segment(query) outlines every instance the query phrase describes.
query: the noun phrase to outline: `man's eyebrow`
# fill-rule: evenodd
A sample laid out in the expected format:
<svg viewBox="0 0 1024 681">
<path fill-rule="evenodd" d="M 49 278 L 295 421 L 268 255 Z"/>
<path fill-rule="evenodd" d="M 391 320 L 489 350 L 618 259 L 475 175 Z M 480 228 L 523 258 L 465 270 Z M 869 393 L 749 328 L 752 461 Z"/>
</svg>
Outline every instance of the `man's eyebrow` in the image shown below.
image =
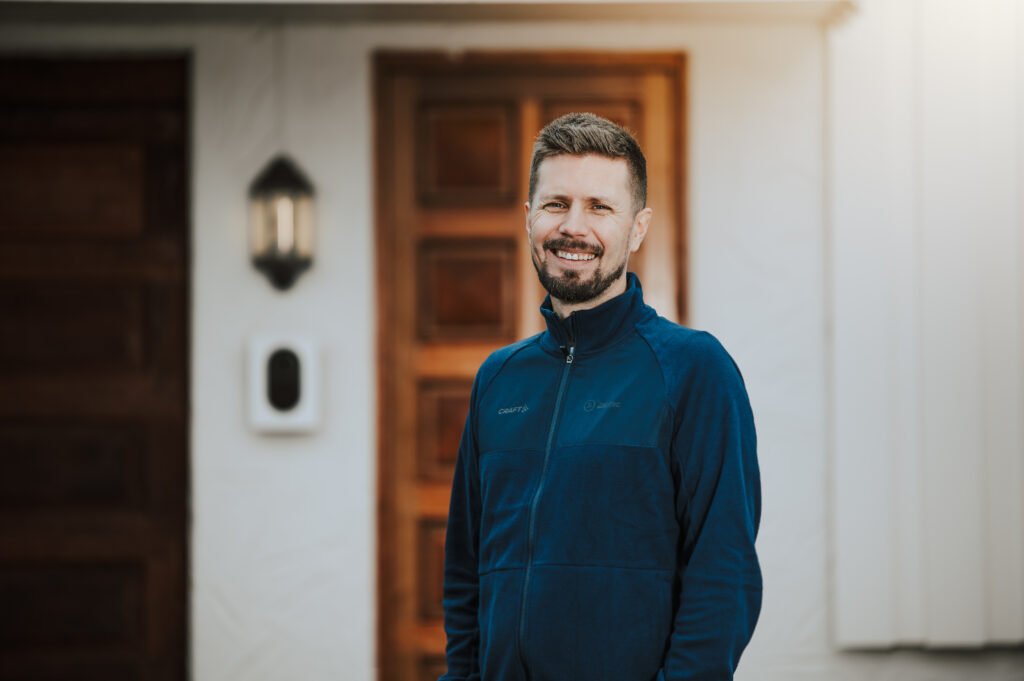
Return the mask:
<svg viewBox="0 0 1024 681">
<path fill-rule="evenodd" d="M 555 193 L 549 194 L 539 195 L 537 199 L 538 203 L 554 200 L 565 202 L 571 201 L 571 197 L 565 194 Z M 585 198 L 585 201 L 589 203 L 595 203 L 606 204 L 612 206 L 618 206 L 617 202 L 610 198 L 598 196 L 590 196 Z"/>
</svg>

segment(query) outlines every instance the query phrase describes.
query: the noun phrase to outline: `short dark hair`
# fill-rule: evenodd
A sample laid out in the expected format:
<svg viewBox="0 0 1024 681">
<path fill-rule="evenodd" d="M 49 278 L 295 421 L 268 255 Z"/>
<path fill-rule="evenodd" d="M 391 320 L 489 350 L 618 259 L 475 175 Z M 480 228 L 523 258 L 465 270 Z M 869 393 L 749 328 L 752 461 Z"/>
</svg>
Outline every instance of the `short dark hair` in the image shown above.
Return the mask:
<svg viewBox="0 0 1024 681">
<path fill-rule="evenodd" d="M 635 213 L 646 206 L 647 183 L 646 160 L 636 140 L 628 130 L 609 120 L 591 113 L 570 113 L 559 117 L 547 124 L 539 133 L 533 146 L 529 182 L 529 200 L 532 204 L 536 186 L 539 166 L 545 159 L 560 155 L 585 155 L 592 154 L 614 159 L 622 158 L 628 163 Z"/>
</svg>

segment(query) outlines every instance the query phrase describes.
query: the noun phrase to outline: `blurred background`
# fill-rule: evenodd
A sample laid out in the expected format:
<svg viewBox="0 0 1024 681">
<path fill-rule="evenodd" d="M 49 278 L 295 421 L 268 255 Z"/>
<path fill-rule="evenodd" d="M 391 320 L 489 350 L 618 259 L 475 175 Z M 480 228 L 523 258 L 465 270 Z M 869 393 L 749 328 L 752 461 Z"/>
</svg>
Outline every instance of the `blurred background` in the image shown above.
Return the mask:
<svg viewBox="0 0 1024 681">
<path fill-rule="evenodd" d="M 489 350 L 539 330 L 541 293 L 523 245 L 523 210 L 531 139 L 548 120 L 570 110 L 593 110 L 633 129 L 648 153 L 654 225 L 635 261 L 648 300 L 664 315 L 719 336 L 744 372 L 758 427 L 764 506 L 758 545 L 766 584 L 761 620 L 736 677 L 744 681 L 1024 681 L 1024 11 L 1015 0 L 675 0 L 641 3 L 396 3 L 6 2 L 0 8 L 0 679 L 426 680 L 443 672 L 440 573 L 448 485 L 473 373 Z"/>
</svg>

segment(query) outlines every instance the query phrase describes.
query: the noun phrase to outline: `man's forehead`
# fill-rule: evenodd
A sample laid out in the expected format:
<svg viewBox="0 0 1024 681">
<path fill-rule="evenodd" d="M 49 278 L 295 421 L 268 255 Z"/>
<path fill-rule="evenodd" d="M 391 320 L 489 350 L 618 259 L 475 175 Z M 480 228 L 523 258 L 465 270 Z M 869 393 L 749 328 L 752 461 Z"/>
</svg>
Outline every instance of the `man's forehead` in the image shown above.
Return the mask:
<svg viewBox="0 0 1024 681">
<path fill-rule="evenodd" d="M 542 172 L 546 169 L 554 169 L 581 166 L 611 170 L 616 169 L 624 174 L 629 172 L 628 164 L 625 158 L 604 156 L 599 154 L 573 154 L 563 153 L 550 156 L 542 160 L 537 171 Z"/>
<path fill-rule="evenodd" d="M 544 159 L 538 167 L 538 193 L 551 194 L 565 193 L 571 190 L 576 191 L 584 187 L 594 190 L 598 188 L 604 193 L 622 191 L 629 192 L 629 166 L 624 158 L 611 158 L 594 154 L 580 155 L 561 154 Z"/>
</svg>

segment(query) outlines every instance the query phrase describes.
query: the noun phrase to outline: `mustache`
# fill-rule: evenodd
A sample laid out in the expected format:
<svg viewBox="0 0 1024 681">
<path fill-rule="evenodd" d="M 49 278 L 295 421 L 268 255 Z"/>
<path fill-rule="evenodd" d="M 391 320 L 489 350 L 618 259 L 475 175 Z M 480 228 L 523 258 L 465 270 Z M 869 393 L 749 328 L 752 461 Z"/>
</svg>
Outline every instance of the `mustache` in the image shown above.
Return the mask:
<svg viewBox="0 0 1024 681">
<path fill-rule="evenodd" d="M 565 250 L 571 250 L 580 251 L 593 254 L 598 257 L 603 256 L 604 249 L 599 245 L 590 244 L 584 241 L 565 237 L 557 237 L 544 242 L 543 247 L 546 251 Z"/>
</svg>

